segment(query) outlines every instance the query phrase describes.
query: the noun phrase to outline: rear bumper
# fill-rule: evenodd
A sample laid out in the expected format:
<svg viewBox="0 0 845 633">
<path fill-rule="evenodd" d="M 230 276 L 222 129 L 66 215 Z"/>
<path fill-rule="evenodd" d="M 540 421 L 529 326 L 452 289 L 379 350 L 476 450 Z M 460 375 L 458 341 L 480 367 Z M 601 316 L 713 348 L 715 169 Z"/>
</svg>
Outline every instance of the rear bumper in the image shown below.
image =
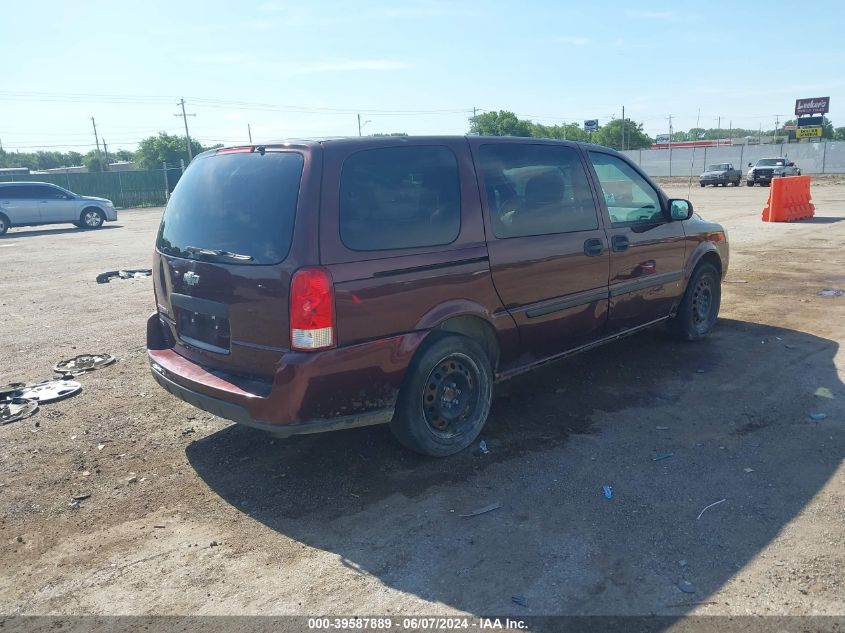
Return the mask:
<svg viewBox="0 0 845 633">
<path fill-rule="evenodd" d="M 148 322 L 148 355 L 154 379 L 166 390 L 180 399 L 217 416 L 283 436 L 390 422 L 407 365 L 426 333 L 418 332 L 346 347 L 311 353 L 287 352 L 281 356 L 272 379 L 257 380 L 204 366 L 187 359 L 166 345 L 166 338 L 157 314 L 153 314 Z"/>
</svg>

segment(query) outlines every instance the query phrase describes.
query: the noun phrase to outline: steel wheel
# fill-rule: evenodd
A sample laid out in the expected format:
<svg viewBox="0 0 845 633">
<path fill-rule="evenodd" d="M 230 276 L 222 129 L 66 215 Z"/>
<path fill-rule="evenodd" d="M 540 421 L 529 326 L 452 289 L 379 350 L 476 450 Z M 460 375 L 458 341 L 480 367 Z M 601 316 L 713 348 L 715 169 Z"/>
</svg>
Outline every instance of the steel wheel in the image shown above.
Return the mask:
<svg viewBox="0 0 845 633">
<path fill-rule="evenodd" d="M 470 445 L 477 437 L 486 422 L 492 401 L 493 369 L 486 352 L 475 339 L 461 335 L 433 332 L 418 350 L 407 371 L 391 423 L 391 430 L 403 445 L 421 454 L 440 457 L 454 454 Z"/>
<path fill-rule="evenodd" d="M 715 317 L 714 310 L 713 291 L 710 277 L 702 276 L 698 281 L 693 291 L 692 300 L 692 314 L 694 327 L 700 332 L 706 332 L 710 328 Z"/>
<path fill-rule="evenodd" d="M 428 376 L 422 396 L 422 405 L 424 418 L 433 432 L 445 438 L 453 437 L 465 432 L 479 401 L 478 376 L 479 371 L 475 362 L 465 354 L 453 353 L 438 363 Z"/>
</svg>

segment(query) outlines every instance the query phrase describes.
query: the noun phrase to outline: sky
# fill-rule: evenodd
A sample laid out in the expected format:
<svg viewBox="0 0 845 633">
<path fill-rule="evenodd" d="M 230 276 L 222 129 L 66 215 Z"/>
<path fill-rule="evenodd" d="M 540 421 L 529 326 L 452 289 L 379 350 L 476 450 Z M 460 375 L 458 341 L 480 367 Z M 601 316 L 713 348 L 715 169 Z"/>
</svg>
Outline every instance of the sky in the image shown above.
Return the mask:
<svg viewBox="0 0 845 633">
<path fill-rule="evenodd" d="M 184 134 L 178 101 L 184 97 L 191 135 L 205 144 L 247 142 L 249 124 L 254 141 L 358 134 L 358 113 L 365 133 L 465 134 L 472 111 L 506 110 L 543 124 L 621 117 L 622 109 L 651 135 L 668 132 L 670 114 L 674 131 L 700 127 L 770 128 L 792 116 L 795 98 L 830 96 L 833 124 L 845 126 L 845 4 L 840 0 L 801 5 L 794 2 L 619 2 L 407 0 L 394 2 L 361 0 L 120 1 L 80 0 L 76 1 L 4 2 L 0 43 L 0 142 L 6 151 L 47 149 L 85 151 L 95 148 L 91 117 L 110 150 L 136 148 L 139 140 L 158 132 Z"/>
</svg>

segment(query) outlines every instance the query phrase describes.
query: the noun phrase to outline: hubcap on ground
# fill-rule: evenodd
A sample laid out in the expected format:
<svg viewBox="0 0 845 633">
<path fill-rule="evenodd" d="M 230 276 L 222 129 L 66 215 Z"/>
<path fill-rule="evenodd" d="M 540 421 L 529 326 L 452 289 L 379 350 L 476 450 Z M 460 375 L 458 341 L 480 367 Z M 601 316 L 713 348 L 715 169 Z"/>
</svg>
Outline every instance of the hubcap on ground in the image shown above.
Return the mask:
<svg viewBox="0 0 845 633">
<path fill-rule="evenodd" d="M 692 303 L 692 313 L 695 326 L 700 329 L 706 326 L 711 318 L 711 310 L 713 303 L 713 294 L 710 279 L 704 278 L 698 281 L 693 294 Z"/>
<path fill-rule="evenodd" d="M 477 369 L 471 359 L 461 354 L 453 354 L 441 360 L 429 374 L 422 396 L 422 405 L 426 421 L 432 430 L 448 438 L 458 434 L 471 423 L 471 417 L 477 406 L 479 398 L 478 379 Z"/>
<path fill-rule="evenodd" d="M 96 212 L 90 211 L 85 213 L 84 220 L 86 225 L 90 227 L 98 227 L 101 223 L 101 216 Z"/>
</svg>

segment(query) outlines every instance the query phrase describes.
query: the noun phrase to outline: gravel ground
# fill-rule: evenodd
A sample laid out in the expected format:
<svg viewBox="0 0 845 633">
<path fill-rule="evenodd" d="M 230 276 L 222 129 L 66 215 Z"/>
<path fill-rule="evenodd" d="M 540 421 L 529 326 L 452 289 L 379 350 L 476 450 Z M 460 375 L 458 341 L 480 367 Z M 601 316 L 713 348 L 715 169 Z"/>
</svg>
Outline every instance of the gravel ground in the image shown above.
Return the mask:
<svg viewBox="0 0 845 633">
<path fill-rule="evenodd" d="M 0 614 L 457 614 L 780 614 L 845 614 L 845 414 L 844 297 L 819 296 L 823 288 L 844 289 L 845 183 L 827 178 L 812 188 L 817 218 L 795 224 L 764 224 L 759 219 L 767 188 L 691 188 L 695 210 L 726 225 L 733 246 L 720 321 L 710 339 L 693 345 L 675 342 L 656 329 L 499 385 L 484 438 L 491 452 L 471 450 L 443 460 L 424 459 L 399 447 L 384 426 L 281 440 L 222 421 L 177 400 L 159 388 L 149 375 L 144 353 L 145 321 L 154 306 L 150 279 L 116 280 L 101 286 L 93 280 L 100 271 L 148 266 L 160 209 L 124 210 L 119 222 L 94 233 L 63 227 L 12 230 L 0 243 L 3 276 L 0 383 L 47 378 L 55 361 L 84 352 L 108 352 L 120 357 L 114 366 L 83 376 L 80 396 L 44 406 L 33 418 L 1 427 Z M 687 196 L 687 182 L 663 181 L 671 195 Z M 499 509 L 467 519 L 461 515 L 495 502 Z M 612 501 L 601 495 L 604 483 L 613 486 Z M 90 495 L 74 507 L 73 496 Z"/>
</svg>

